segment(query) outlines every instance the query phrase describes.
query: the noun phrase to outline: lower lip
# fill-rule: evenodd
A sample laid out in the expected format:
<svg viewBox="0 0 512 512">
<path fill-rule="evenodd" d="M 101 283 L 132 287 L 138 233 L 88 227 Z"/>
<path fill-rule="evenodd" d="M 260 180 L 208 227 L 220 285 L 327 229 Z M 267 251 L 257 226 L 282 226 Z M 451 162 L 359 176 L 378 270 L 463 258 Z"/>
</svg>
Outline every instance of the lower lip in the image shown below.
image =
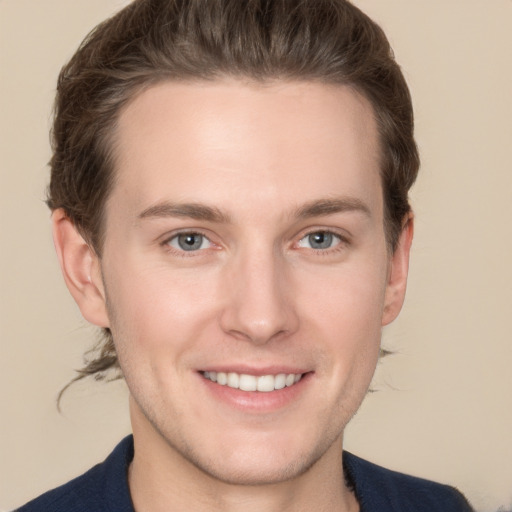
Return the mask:
<svg viewBox="0 0 512 512">
<path fill-rule="evenodd" d="M 307 373 L 302 376 L 301 380 L 291 386 L 269 392 L 251 392 L 233 388 L 226 385 L 219 385 L 204 377 L 201 372 L 198 376 L 215 399 L 232 407 L 246 412 L 261 413 L 268 413 L 277 411 L 287 406 L 291 405 L 294 401 L 298 400 L 300 395 L 305 391 L 312 377 L 312 373 Z"/>
</svg>

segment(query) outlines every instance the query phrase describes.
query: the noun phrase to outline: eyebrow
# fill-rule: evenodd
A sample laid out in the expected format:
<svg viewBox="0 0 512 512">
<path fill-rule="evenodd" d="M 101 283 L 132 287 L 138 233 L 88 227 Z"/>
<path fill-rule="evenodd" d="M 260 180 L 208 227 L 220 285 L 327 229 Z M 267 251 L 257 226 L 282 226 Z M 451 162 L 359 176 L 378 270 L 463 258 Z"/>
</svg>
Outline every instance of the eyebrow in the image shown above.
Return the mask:
<svg viewBox="0 0 512 512">
<path fill-rule="evenodd" d="M 175 217 L 186 218 L 217 223 L 230 223 L 231 219 L 228 214 L 215 207 L 197 203 L 176 203 L 165 201 L 149 207 L 142 211 L 138 216 L 139 219 Z M 360 212 L 369 217 L 371 216 L 370 208 L 362 201 L 357 198 L 343 197 L 341 198 L 333 198 L 314 200 L 303 205 L 298 208 L 293 212 L 292 217 L 304 219 L 347 212 Z"/>
<path fill-rule="evenodd" d="M 229 223 L 230 219 L 228 215 L 215 207 L 205 205 L 196 203 L 176 203 L 165 201 L 149 207 L 143 211 L 138 216 L 139 219 L 154 218 L 177 217 L 189 218 L 197 220 L 208 221 L 218 223 Z"/>
<path fill-rule="evenodd" d="M 349 197 L 342 197 L 340 198 L 331 198 L 316 200 L 312 201 L 301 206 L 295 211 L 295 217 L 302 219 L 307 219 L 313 217 L 336 214 L 336 213 L 353 212 L 358 212 L 363 213 L 366 217 L 371 217 L 371 210 L 363 201 L 357 198 Z"/>
</svg>

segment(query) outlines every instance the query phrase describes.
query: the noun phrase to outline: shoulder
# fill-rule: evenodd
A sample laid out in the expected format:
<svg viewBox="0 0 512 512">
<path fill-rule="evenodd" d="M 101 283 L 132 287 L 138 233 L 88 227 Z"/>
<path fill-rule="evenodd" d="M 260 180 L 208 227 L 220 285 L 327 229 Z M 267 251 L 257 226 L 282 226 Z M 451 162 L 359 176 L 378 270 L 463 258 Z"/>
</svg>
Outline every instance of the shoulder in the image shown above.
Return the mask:
<svg viewBox="0 0 512 512">
<path fill-rule="evenodd" d="M 348 477 L 360 502 L 362 512 L 398 512 L 402 511 L 413 512 L 471 512 L 472 508 L 464 497 L 459 491 L 452 487 L 401 473 L 384 468 L 355 456 L 344 451 L 343 462 Z"/>
<path fill-rule="evenodd" d="M 15 512 L 88 512 L 92 511 L 99 512 L 133 512 L 128 488 L 127 475 L 127 468 L 133 457 L 133 438 L 128 435 L 114 450 L 104 462 L 95 466 L 82 475 L 59 487 L 47 492 L 23 506 L 15 510 Z"/>
</svg>

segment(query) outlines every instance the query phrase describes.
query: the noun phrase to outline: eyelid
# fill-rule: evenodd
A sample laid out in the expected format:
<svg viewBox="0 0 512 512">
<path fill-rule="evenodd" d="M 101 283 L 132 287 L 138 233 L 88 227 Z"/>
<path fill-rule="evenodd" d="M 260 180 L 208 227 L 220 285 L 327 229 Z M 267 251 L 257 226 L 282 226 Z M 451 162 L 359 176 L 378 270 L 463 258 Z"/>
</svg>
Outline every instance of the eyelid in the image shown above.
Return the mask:
<svg viewBox="0 0 512 512">
<path fill-rule="evenodd" d="M 158 244 L 160 245 L 170 252 L 182 256 L 193 256 L 209 249 L 215 249 L 219 248 L 219 244 L 215 243 L 212 239 L 212 235 L 208 234 L 205 229 L 197 228 L 183 228 L 174 231 L 163 236 Z M 193 251 L 187 251 L 171 246 L 170 242 L 181 235 L 200 235 L 209 241 L 210 246 L 206 248 Z"/>
<path fill-rule="evenodd" d="M 346 231 L 331 227 L 323 227 L 319 226 L 317 227 L 309 228 L 303 231 L 299 234 L 298 241 L 294 243 L 295 248 L 304 249 L 318 253 L 328 254 L 341 249 L 345 247 L 351 243 L 351 239 L 349 234 Z M 299 245 L 302 240 L 315 233 L 323 233 L 330 234 L 337 238 L 338 242 L 334 246 L 323 249 L 317 249 L 310 247 L 304 247 Z"/>
<path fill-rule="evenodd" d="M 213 240 L 214 236 L 208 233 L 207 230 L 199 228 L 182 228 L 163 235 L 159 244 L 160 245 L 167 248 L 170 252 L 177 254 L 189 256 L 211 249 L 217 250 L 221 248 L 221 245 Z M 340 241 L 335 246 L 325 249 L 318 249 L 310 248 L 311 251 L 326 253 L 334 251 L 341 246 L 345 246 L 351 243 L 351 235 L 345 231 L 338 228 L 319 226 L 317 227 L 312 227 L 302 230 L 298 236 L 298 240 L 292 244 L 292 247 L 300 248 L 299 243 L 305 238 L 312 234 L 319 233 L 330 233 Z M 181 235 L 187 234 L 195 234 L 200 235 L 207 239 L 210 245 L 208 248 L 192 251 L 187 251 L 172 247 L 169 242 Z"/>
<path fill-rule="evenodd" d="M 301 240 L 306 237 L 312 234 L 319 233 L 328 233 L 333 235 L 337 237 L 341 240 L 348 243 L 351 239 L 351 235 L 345 230 L 339 228 L 320 226 L 314 227 L 302 230 L 298 236 L 299 240 Z"/>
<path fill-rule="evenodd" d="M 208 237 L 205 236 L 200 233 L 181 233 L 172 237 L 171 237 L 167 243 L 169 245 L 174 249 L 180 252 L 182 251 L 187 252 L 198 252 L 206 249 L 211 247 L 211 242 Z M 195 249 L 190 248 L 190 250 L 185 249 L 182 247 L 180 247 L 180 237 L 195 237 L 200 238 L 201 243 L 199 248 Z M 202 247 L 206 243 L 208 247 Z"/>
</svg>

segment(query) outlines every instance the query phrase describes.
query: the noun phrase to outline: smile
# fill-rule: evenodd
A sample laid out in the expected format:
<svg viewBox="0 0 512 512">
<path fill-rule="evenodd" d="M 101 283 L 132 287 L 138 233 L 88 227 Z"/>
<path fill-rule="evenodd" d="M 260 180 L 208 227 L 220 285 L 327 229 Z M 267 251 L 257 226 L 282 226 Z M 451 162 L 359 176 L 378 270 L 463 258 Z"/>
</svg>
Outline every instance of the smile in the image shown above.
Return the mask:
<svg viewBox="0 0 512 512">
<path fill-rule="evenodd" d="M 292 386 L 301 380 L 303 374 L 284 374 L 255 376 L 246 374 L 240 374 L 232 372 L 227 373 L 210 371 L 211 372 L 202 372 L 203 376 L 211 381 L 223 386 L 226 386 L 244 391 L 249 391 L 270 392 Z"/>
</svg>

